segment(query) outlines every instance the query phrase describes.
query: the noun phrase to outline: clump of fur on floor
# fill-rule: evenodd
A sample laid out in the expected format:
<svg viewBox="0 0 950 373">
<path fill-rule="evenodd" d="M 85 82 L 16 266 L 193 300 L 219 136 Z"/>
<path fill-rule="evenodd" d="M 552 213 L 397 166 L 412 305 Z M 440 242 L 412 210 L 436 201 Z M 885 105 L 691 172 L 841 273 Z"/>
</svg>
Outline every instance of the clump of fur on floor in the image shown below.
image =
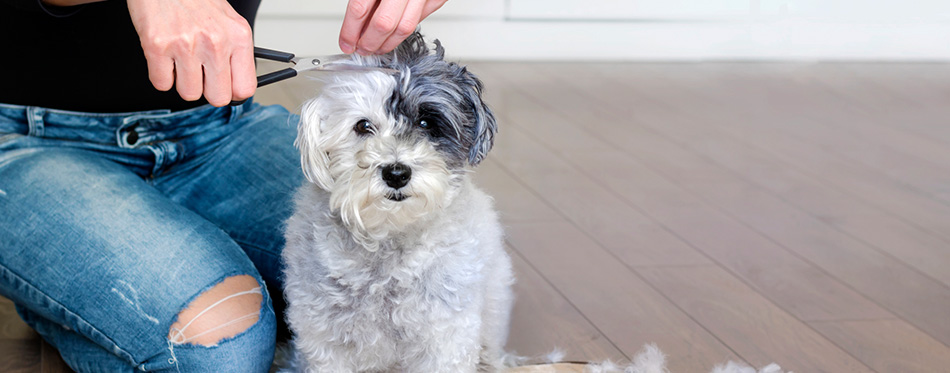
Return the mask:
<svg viewBox="0 0 950 373">
<path fill-rule="evenodd" d="M 589 363 L 584 368 L 587 373 L 671 373 L 666 366 L 666 355 L 654 344 L 646 344 L 637 354 L 628 365 L 621 365 L 609 360 L 596 363 Z M 743 363 L 731 361 L 715 366 L 710 373 L 785 373 L 780 366 L 774 363 L 765 366 L 758 370 Z M 505 361 L 511 369 L 511 373 L 539 373 L 546 372 L 555 373 L 554 369 L 539 365 L 530 366 L 517 367 L 525 364 L 529 358 L 510 356 Z M 547 363 L 555 363 L 563 361 L 564 353 L 556 348 L 543 359 Z"/>
</svg>

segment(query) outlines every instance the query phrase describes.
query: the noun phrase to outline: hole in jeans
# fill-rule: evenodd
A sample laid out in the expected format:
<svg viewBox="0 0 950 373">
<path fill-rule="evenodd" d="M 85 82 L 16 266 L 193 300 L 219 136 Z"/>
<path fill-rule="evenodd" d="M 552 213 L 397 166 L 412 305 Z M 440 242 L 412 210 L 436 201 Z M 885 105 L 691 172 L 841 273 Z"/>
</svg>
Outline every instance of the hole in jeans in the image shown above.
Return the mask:
<svg viewBox="0 0 950 373">
<path fill-rule="evenodd" d="M 227 277 L 221 282 L 206 291 L 193 300 L 186 309 L 179 313 L 177 321 L 171 326 L 168 338 L 173 344 L 183 344 L 187 343 L 208 346 L 213 346 L 222 340 L 232 337 L 248 329 L 258 321 L 263 297 L 261 286 L 252 276 L 246 275 Z"/>
</svg>

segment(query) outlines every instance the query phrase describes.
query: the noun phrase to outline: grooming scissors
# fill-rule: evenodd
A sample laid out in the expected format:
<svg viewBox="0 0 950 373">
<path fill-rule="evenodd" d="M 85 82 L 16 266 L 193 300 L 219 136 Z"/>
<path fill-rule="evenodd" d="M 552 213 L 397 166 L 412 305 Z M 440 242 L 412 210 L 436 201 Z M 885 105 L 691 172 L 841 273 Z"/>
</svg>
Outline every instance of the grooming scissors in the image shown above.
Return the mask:
<svg viewBox="0 0 950 373">
<path fill-rule="evenodd" d="M 391 74 L 399 71 L 382 67 L 358 65 L 353 63 L 352 55 L 348 54 L 297 57 L 295 54 L 258 47 L 254 47 L 254 57 L 280 62 L 293 63 L 294 66 L 268 73 L 257 77 L 257 88 L 297 76 L 300 72 L 309 71 L 378 71 Z M 241 104 L 247 100 L 231 102 L 231 106 Z"/>
</svg>

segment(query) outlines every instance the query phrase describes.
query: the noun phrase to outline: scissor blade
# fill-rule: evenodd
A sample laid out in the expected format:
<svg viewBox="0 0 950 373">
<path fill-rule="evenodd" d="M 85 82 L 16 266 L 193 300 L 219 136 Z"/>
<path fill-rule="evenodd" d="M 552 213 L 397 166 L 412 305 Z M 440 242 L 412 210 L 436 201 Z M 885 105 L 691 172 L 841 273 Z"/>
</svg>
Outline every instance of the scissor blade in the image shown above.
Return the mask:
<svg viewBox="0 0 950 373">
<path fill-rule="evenodd" d="M 388 68 L 372 66 L 360 65 L 356 64 L 351 55 L 342 54 L 322 57 L 306 57 L 296 59 L 294 69 L 298 71 L 378 71 L 391 74 L 398 72 L 398 70 Z"/>
<path fill-rule="evenodd" d="M 334 63 L 332 64 L 325 64 L 316 70 L 329 71 L 352 71 L 356 72 L 361 71 L 376 71 L 385 73 L 389 74 L 393 74 L 399 71 L 394 69 L 389 68 L 366 66 L 349 64 L 341 63 Z"/>
</svg>

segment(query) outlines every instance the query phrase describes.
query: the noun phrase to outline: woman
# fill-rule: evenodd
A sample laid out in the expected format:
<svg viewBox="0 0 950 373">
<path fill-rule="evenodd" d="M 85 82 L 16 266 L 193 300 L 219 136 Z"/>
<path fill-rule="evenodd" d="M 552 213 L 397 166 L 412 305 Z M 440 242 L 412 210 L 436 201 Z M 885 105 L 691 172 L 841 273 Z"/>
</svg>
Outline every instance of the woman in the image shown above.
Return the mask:
<svg viewBox="0 0 950 373">
<path fill-rule="evenodd" d="M 252 97 L 256 86 L 251 28 L 260 0 L 139 0 L 94 2 L 87 0 L 0 0 L 0 46 L 5 52 L 0 65 L 0 213 L 0 294 L 13 300 L 22 318 L 59 351 L 69 366 L 78 371 L 265 371 L 270 367 L 282 313 L 279 259 L 283 243 L 281 225 L 291 212 L 292 193 L 302 180 L 294 144 L 296 118 L 279 106 L 264 107 L 249 101 L 236 107 L 227 103 Z M 386 53 L 412 32 L 420 21 L 440 7 L 445 0 L 350 0 L 341 30 L 340 47 L 345 53 Z"/>
</svg>

